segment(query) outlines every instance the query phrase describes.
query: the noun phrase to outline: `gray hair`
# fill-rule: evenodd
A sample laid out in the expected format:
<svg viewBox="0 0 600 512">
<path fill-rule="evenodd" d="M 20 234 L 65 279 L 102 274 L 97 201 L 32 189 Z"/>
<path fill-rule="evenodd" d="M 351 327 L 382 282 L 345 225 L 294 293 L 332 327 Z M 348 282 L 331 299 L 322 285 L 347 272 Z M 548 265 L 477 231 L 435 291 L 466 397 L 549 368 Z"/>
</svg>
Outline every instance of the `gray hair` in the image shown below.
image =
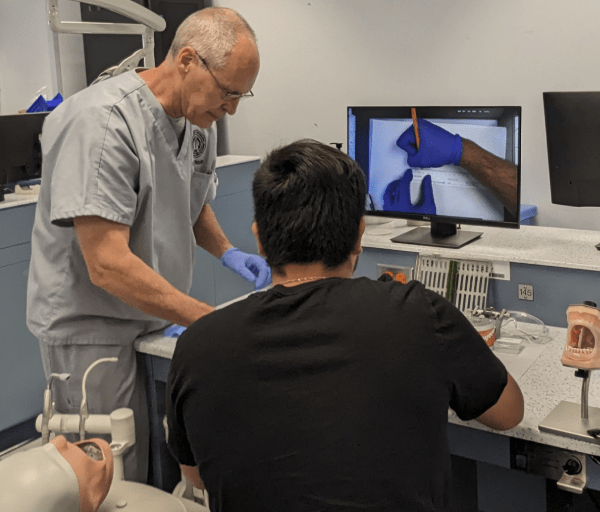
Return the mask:
<svg viewBox="0 0 600 512">
<path fill-rule="evenodd" d="M 171 59 L 175 58 L 181 49 L 189 45 L 200 54 L 211 68 L 219 69 L 225 65 L 228 54 L 237 41 L 239 35 L 243 34 L 256 44 L 256 36 L 253 30 L 244 18 L 235 10 L 227 8 L 208 7 L 200 10 L 187 17 L 178 28 L 175 35 L 168 54 Z"/>
</svg>

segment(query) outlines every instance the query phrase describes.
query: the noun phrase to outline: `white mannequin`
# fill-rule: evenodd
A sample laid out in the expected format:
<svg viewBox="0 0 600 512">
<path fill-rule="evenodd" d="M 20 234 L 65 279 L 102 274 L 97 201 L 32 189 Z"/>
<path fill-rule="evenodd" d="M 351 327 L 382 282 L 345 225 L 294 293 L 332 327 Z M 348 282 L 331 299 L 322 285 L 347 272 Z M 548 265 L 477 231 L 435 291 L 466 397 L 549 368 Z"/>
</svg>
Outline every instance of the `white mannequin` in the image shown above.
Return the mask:
<svg viewBox="0 0 600 512">
<path fill-rule="evenodd" d="M 107 442 L 100 439 L 93 439 L 77 443 L 70 443 L 62 436 L 58 436 L 45 445 L 27 450 L 8 457 L 0 463 L 0 509 L 4 512 L 32 511 L 36 510 L 48 512 L 97 512 L 109 491 L 113 475 L 113 455 Z"/>
</svg>

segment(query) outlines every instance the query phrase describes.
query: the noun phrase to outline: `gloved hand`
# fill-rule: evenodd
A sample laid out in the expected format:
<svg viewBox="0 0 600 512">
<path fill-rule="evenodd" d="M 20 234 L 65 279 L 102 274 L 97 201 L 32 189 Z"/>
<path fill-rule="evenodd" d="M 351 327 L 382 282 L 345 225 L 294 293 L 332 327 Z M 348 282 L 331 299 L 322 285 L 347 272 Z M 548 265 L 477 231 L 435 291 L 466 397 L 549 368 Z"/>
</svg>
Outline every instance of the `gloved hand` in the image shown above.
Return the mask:
<svg viewBox="0 0 600 512">
<path fill-rule="evenodd" d="M 459 165 L 462 154 L 462 138 L 457 134 L 452 134 L 442 128 L 423 119 L 418 119 L 418 123 L 420 140 L 420 146 L 417 151 L 416 140 L 413 125 L 406 129 L 397 140 L 396 144 L 408 154 L 407 162 L 409 166 L 417 168 L 435 168 L 450 164 Z"/>
<path fill-rule="evenodd" d="M 271 270 L 265 260 L 259 256 L 252 254 L 245 253 L 236 248 L 231 248 L 222 255 L 221 260 L 224 266 L 239 274 L 245 279 L 255 285 L 255 290 L 259 290 L 267 285 L 271 282 Z"/>
<path fill-rule="evenodd" d="M 407 169 L 401 178 L 393 181 L 387 186 L 383 196 L 384 202 L 384 211 L 397 211 L 409 213 L 415 213 L 432 215 L 436 215 L 436 208 L 430 175 L 426 175 L 421 182 L 421 196 L 418 202 L 413 205 L 410 198 L 410 187 L 413 177 L 412 169 Z"/>
<path fill-rule="evenodd" d="M 167 327 L 164 331 L 164 335 L 167 337 L 171 337 L 178 338 L 186 329 L 186 327 L 176 324 L 171 324 L 171 325 Z"/>
</svg>

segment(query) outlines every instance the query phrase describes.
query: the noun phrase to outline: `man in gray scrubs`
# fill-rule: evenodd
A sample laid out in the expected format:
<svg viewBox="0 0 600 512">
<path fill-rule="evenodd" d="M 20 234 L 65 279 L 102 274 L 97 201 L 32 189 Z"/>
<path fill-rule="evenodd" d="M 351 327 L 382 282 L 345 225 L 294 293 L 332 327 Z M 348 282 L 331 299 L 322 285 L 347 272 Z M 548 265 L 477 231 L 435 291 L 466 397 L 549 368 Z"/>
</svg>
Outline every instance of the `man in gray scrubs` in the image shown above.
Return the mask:
<svg viewBox="0 0 600 512">
<path fill-rule="evenodd" d="M 245 20 L 232 9 L 207 8 L 193 14 L 180 25 L 167 58 L 157 68 L 131 71 L 102 81 L 65 100 L 46 120 L 42 136 L 43 176 L 32 236 L 32 253 L 28 286 L 27 325 L 39 341 L 46 378 L 51 372 L 70 373 L 72 378 L 53 387 L 57 413 L 79 413 L 82 376 L 90 364 L 101 357 L 118 357 L 118 362 L 97 365 L 87 379 L 89 413 L 106 414 L 120 407 L 131 407 L 135 413 L 137 443 L 125 458 L 126 479 L 146 481 L 148 448 L 148 423 L 143 376 L 134 349 L 135 338 L 164 327 L 168 322 L 186 326 L 215 309 L 189 296 L 196 243 L 261 289 L 270 282 L 270 269 L 262 258 L 239 251 L 227 240 L 209 204 L 217 193 L 215 120 L 235 113 L 241 98 L 249 96 L 259 70 L 259 56 L 254 33 Z"/>
</svg>

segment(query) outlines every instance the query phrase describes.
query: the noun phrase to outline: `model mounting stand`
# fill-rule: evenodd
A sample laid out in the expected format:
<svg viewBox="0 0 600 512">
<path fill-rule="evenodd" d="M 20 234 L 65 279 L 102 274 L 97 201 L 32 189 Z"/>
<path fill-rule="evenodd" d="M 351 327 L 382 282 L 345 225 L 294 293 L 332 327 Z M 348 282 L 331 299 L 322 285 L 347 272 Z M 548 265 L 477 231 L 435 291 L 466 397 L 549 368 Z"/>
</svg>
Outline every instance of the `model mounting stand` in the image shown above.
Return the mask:
<svg viewBox="0 0 600 512">
<path fill-rule="evenodd" d="M 561 361 L 564 366 L 576 369 L 575 376 L 583 379 L 580 405 L 574 403 L 563 401 L 545 418 L 539 426 L 540 430 L 589 442 L 597 442 L 600 435 L 600 409 L 588 406 L 589 384 L 592 370 L 600 368 L 600 343 L 596 343 L 600 338 L 600 311 L 595 302 L 586 301 L 582 304 L 570 305 L 567 310 L 567 320 L 568 326 L 567 337 Z"/>
<path fill-rule="evenodd" d="M 581 394 L 581 404 L 563 401 L 558 404 L 539 425 L 539 430 L 563 436 L 569 437 L 588 442 L 600 442 L 598 436 L 600 433 L 600 409 L 588 406 L 589 384 L 591 376 L 591 370 L 576 369 L 575 376 L 583 379 Z"/>
<path fill-rule="evenodd" d="M 576 369 L 575 376 L 582 379 L 581 404 L 561 401 L 539 425 L 539 430 L 583 441 L 598 443 L 600 438 L 600 409 L 588 406 L 589 384 L 592 369 L 600 369 L 600 335 L 600 310 L 594 302 L 586 301 L 582 304 L 568 306 L 567 312 L 568 333 L 561 361 L 562 365 Z M 578 460 L 580 467 L 564 466 L 565 472 L 559 481 L 557 485 L 573 492 L 581 492 L 586 485 L 585 456 Z"/>
</svg>

